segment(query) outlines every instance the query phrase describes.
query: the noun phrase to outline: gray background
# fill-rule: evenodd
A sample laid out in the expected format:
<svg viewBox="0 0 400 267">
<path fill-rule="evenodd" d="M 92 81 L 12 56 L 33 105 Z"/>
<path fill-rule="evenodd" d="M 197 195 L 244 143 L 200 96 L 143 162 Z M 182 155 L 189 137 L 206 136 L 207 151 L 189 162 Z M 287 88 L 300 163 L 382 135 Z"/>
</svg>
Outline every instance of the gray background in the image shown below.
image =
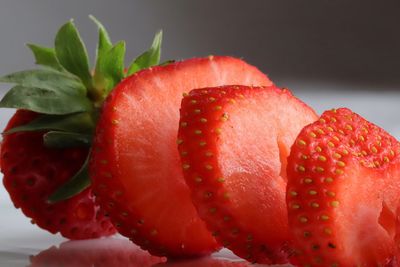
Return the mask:
<svg viewBox="0 0 400 267">
<path fill-rule="evenodd" d="M 22 44 L 30 42 L 52 45 L 54 35 L 61 24 L 74 17 L 93 56 L 96 37 L 96 27 L 88 20 L 87 15 L 92 14 L 98 17 L 110 31 L 114 41 L 125 39 L 128 44 L 127 58 L 131 59 L 145 48 L 150 42 L 155 31 L 162 28 L 165 33 L 163 59 L 176 59 L 213 54 L 227 54 L 242 57 L 268 73 L 275 82 L 282 86 L 291 85 L 292 80 L 328 82 L 340 83 L 346 85 L 355 83 L 378 88 L 392 88 L 400 86 L 400 0 L 350 0 L 241 0 L 205 0 L 199 1 L 177 0 L 145 0 L 141 1 L 129 0 L 72 0 L 66 1 L 44 0 L 0 0 L 0 74 L 32 66 L 32 61 L 28 50 Z"/>
</svg>

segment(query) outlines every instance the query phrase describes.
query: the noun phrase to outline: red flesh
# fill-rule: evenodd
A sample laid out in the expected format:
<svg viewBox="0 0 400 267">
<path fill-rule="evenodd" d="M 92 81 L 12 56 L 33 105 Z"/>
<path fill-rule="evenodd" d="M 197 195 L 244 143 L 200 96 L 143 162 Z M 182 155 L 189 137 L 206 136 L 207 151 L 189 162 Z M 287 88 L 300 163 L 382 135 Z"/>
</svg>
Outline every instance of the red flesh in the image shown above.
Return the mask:
<svg viewBox="0 0 400 267">
<path fill-rule="evenodd" d="M 297 253 L 293 263 L 302 266 L 382 266 L 389 263 L 393 259 L 394 213 L 400 196 L 399 163 L 400 144 L 395 139 L 383 130 L 347 109 L 339 109 L 325 112 L 318 121 L 304 128 L 294 143 L 288 161 L 288 176 L 287 199 L 290 227 Z"/>
<path fill-rule="evenodd" d="M 259 84 L 271 84 L 270 80 L 255 68 L 238 59 L 227 57 L 210 57 L 193 59 L 144 70 L 128 78 L 117 86 L 105 102 L 97 128 L 90 167 L 90 171 L 98 201 L 108 213 L 121 234 L 128 237 L 145 249 L 154 254 L 175 257 L 187 257 L 207 254 L 219 248 L 219 246 L 206 228 L 204 222 L 199 218 L 190 198 L 189 191 L 184 181 L 176 143 L 179 117 L 179 106 L 182 94 L 196 87 L 214 86 L 230 83 Z"/>
<path fill-rule="evenodd" d="M 396 267 L 400 266 L 400 203 L 398 203 L 396 211 L 395 220 L 396 218 L 396 222 L 395 228 L 396 226 L 395 243 L 395 257 L 394 262 L 392 267 Z"/>
<path fill-rule="evenodd" d="M 192 197 L 201 217 L 205 220 L 219 241 L 239 256 L 253 262 L 270 263 L 284 263 L 288 261 L 288 226 L 285 199 L 286 178 L 285 169 L 289 147 L 303 126 L 317 118 L 313 110 L 297 99 L 288 90 L 281 90 L 273 86 L 266 87 L 225 86 L 218 88 L 209 88 L 194 90 L 182 102 L 178 143 L 186 181 L 192 191 Z"/>
</svg>

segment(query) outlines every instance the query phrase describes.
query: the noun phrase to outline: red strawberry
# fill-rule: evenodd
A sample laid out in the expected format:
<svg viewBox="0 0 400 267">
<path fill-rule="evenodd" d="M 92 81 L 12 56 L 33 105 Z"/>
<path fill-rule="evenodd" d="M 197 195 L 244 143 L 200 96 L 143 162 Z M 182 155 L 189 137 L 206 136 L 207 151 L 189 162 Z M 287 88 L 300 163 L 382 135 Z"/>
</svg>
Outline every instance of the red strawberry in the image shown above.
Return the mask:
<svg viewBox="0 0 400 267">
<path fill-rule="evenodd" d="M 15 84 L 6 94 L 0 102 L 0 107 L 19 109 L 7 126 L 2 147 L 2 170 L 4 174 L 4 184 L 15 206 L 20 207 L 26 216 L 32 218 L 32 222 L 53 233 L 60 232 L 65 237 L 74 239 L 91 238 L 115 233 L 115 229 L 94 202 L 87 167 L 90 147 L 99 111 L 103 101 L 114 86 L 126 77 L 144 68 L 159 64 L 160 57 L 161 33 L 156 34 L 151 48 L 134 60 L 129 69 L 124 66 L 125 46 L 123 41 L 113 45 L 103 25 L 92 17 L 99 29 L 99 40 L 95 67 L 91 68 L 85 46 L 72 20 L 63 25 L 57 33 L 54 48 L 50 48 L 31 44 L 28 45 L 35 57 L 36 63 L 45 67 L 13 73 L 0 78 L 0 82 Z"/>
<path fill-rule="evenodd" d="M 139 248 L 127 240 L 111 238 L 106 239 L 75 241 L 70 241 L 62 243 L 58 248 L 54 246 L 51 247 L 30 258 L 31 263 L 30 267 L 57 267 L 61 266 L 70 267 L 87 267 L 91 266 L 102 267 L 123 267 L 127 266 L 132 267 L 150 267 L 158 263 L 164 262 L 166 259 L 153 256 Z"/>
<path fill-rule="evenodd" d="M 394 213 L 400 196 L 399 163 L 400 144 L 386 132 L 348 109 L 340 109 L 325 112 L 318 121 L 304 128 L 293 145 L 288 161 L 287 172 L 288 176 L 287 201 L 290 227 L 297 256 L 293 262 L 301 266 L 383 266 L 391 261 L 393 257 L 395 225 Z"/>
<path fill-rule="evenodd" d="M 239 256 L 253 262 L 272 263 L 287 263 L 288 249 L 288 230 L 285 199 L 286 179 L 285 168 L 289 147 L 303 126 L 315 120 L 316 116 L 313 110 L 293 96 L 288 90 L 281 90 L 273 86 L 266 87 L 225 86 L 218 88 L 209 88 L 193 90 L 182 102 L 178 144 L 186 180 L 192 191 L 192 197 L 200 215 L 204 219 L 219 241 Z"/>
<path fill-rule="evenodd" d="M 88 152 L 88 148 L 77 148 L 55 149 L 48 148 L 43 145 L 43 132 L 19 132 L 5 135 L 2 143 L 1 152 L 2 163 L 1 167 L 4 177 L 3 182 L 15 206 L 21 209 L 25 215 L 31 218 L 32 222 L 52 233 L 60 232 L 65 237 L 73 239 L 93 238 L 106 235 L 114 234 L 115 230 L 108 218 L 99 212 L 99 208 L 95 203 L 90 188 L 72 198 L 55 204 L 51 204 L 47 202 L 49 195 L 78 171 L 85 160 Z M 34 112 L 19 110 L 8 123 L 6 130 L 25 124 L 38 116 Z"/>
<path fill-rule="evenodd" d="M 130 238 L 137 244 L 155 254 L 176 257 L 183 257 L 207 254 L 219 248 L 217 244 L 198 215 L 191 201 L 189 191 L 184 181 L 176 143 L 179 117 L 179 106 L 182 94 L 196 87 L 215 86 L 229 83 L 258 84 L 270 85 L 270 80 L 255 68 L 238 59 L 227 57 L 209 57 L 192 59 L 167 65 L 144 70 L 128 78 L 116 87 L 105 102 L 97 127 L 90 167 L 91 178 L 98 201 L 109 214 L 120 233 Z"/>
<path fill-rule="evenodd" d="M 395 240 L 395 259 L 393 265 L 393 267 L 397 267 L 400 266 L 400 205 L 398 205 L 396 211 L 395 219 L 396 219 L 395 225 L 396 229 Z"/>
</svg>

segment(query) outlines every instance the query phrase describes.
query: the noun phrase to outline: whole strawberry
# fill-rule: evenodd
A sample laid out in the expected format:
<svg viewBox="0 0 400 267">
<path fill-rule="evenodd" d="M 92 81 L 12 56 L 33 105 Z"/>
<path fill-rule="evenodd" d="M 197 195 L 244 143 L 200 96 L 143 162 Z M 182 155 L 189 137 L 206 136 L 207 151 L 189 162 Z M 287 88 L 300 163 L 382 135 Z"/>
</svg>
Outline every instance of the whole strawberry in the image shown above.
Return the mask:
<svg viewBox="0 0 400 267">
<path fill-rule="evenodd" d="M 64 236 L 72 239 L 95 238 L 100 236 L 114 234 L 115 230 L 109 220 L 99 211 L 99 207 L 94 204 L 94 198 L 89 188 L 66 201 L 62 201 L 52 204 L 48 202 L 48 197 L 59 187 L 69 180 L 82 166 L 88 154 L 88 148 L 84 147 L 54 148 L 46 147 L 43 140 L 44 132 L 16 132 L 4 136 L 2 147 L 2 171 L 4 175 L 4 184 L 15 206 L 22 209 L 25 215 L 32 218 L 32 222 L 52 233 L 60 232 Z M 6 131 L 15 127 L 28 123 L 37 117 L 37 114 L 29 111 L 18 110 L 9 122 Z"/>
<path fill-rule="evenodd" d="M 124 65 L 125 43 L 112 44 L 105 29 L 95 18 L 91 17 L 99 28 L 99 39 L 96 64 L 93 75 L 89 64 L 86 49 L 72 21 L 62 26 L 56 36 L 54 49 L 31 44 L 28 45 L 35 57 L 37 64 L 44 68 L 16 72 L 0 78 L 0 82 L 16 84 L 0 101 L 0 107 L 18 109 L 9 122 L 3 134 L 3 142 L 1 146 L 1 169 L 4 175 L 3 182 L 15 206 L 40 227 L 52 233 L 60 232 L 64 237 L 72 239 L 84 239 L 110 235 L 116 232 L 108 218 L 104 216 L 99 207 L 95 202 L 88 177 L 87 162 L 91 149 L 91 142 L 99 111 L 103 101 L 114 86 L 127 76 L 143 68 L 158 64 L 160 55 L 161 33 L 157 34 L 151 48 L 136 59 L 127 70 Z"/>
</svg>

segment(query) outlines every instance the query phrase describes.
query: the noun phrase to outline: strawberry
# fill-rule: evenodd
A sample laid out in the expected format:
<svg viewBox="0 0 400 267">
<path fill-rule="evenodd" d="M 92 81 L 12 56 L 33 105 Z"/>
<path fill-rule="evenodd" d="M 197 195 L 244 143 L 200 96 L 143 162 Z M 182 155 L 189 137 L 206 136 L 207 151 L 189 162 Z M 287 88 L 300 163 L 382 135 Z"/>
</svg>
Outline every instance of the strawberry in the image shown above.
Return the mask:
<svg viewBox="0 0 400 267">
<path fill-rule="evenodd" d="M 96 199 L 107 212 L 120 233 L 128 237 L 143 248 L 157 255 L 166 255 L 170 257 L 187 257 L 207 254 L 219 248 L 219 246 L 206 228 L 204 223 L 198 216 L 190 198 L 190 193 L 184 180 L 176 144 L 179 116 L 179 106 L 182 95 L 195 87 L 216 86 L 228 83 L 261 84 L 267 85 L 271 84 L 270 80 L 255 68 L 238 59 L 227 57 L 211 57 L 205 58 L 196 58 L 144 70 L 126 79 L 116 87 L 106 100 L 97 126 L 89 168 Z"/>
<path fill-rule="evenodd" d="M 400 143 L 382 129 L 349 110 L 343 108 L 325 112 L 318 121 L 305 127 L 298 136 L 292 147 L 287 166 L 288 183 L 287 190 L 287 205 L 291 232 L 296 253 L 293 263 L 302 266 L 383 266 L 393 259 L 395 224 L 395 212 L 400 196 L 399 163 Z"/>
<path fill-rule="evenodd" d="M 290 146 L 302 127 L 316 119 L 314 111 L 296 98 L 287 90 L 282 90 L 274 86 L 264 87 L 226 86 L 193 90 L 182 102 L 178 143 L 185 179 L 191 190 L 193 200 L 201 217 L 206 221 L 209 228 L 221 243 L 239 256 L 252 262 L 267 263 L 285 263 L 290 252 L 288 245 L 288 226 L 285 199 L 286 179 L 285 168 Z"/>
<path fill-rule="evenodd" d="M 17 132 L 4 136 L 1 155 L 2 161 L 2 171 L 4 175 L 4 185 L 9 193 L 14 204 L 17 208 L 21 208 L 25 215 L 32 218 L 32 222 L 52 233 L 60 232 L 63 236 L 73 239 L 95 238 L 105 235 L 110 235 L 116 232 L 110 221 L 100 211 L 89 188 L 68 200 L 53 204 L 46 202 L 49 196 L 79 170 L 88 154 L 88 148 L 80 147 L 60 149 L 48 148 L 43 145 L 43 132 Z M 7 125 L 6 130 L 28 123 L 38 116 L 37 114 L 29 111 L 19 110 L 11 119 Z"/>
<path fill-rule="evenodd" d="M 70 241 L 62 243 L 59 247 L 53 246 L 30 258 L 30 267 L 53 267 L 60 266 L 83 267 L 93 266 L 100 267 L 129 266 L 130 267 L 150 267 L 156 264 L 165 262 L 164 258 L 152 256 L 149 253 L 142 250 L 127 240 L 123 240 L 114 238 L 106 238 L 108 239 L 94 240 Z"/>
<path fill-rule="evenodd" d="M 19 109 L 7 124 L 4 135 L 4 141 L 1 146 L 2 171 L 4 175 L 3 182 L 15 206 L 21 209 L 25 215 L 40 227 L 52 233 L 60 232 L 65 238 L 82 239 L 110 235 L 116 232 L 108 218 L 104 216 L 94 199 L 90 185 L 87 168 L 88 158 L 90 154 L 92 137 L 102 102 L 115 85 L 127 76 L 143 68 L 158 64 L 160 56 L 161 33 L 157 34 L 151 48 L 136 59 L 127 70 L 124 65 L 125 42 L 112 44 L 105 29 L 96 19 L 92 17 L 99 28 L 99 41 L 96 64 L 93 76 L 90 69 L 86 49 L 72 20 L 62 26 L 56 35 L 54 48 L 50 48 L 29 44 L 38 65 L 45 67 L 13 73 L 0 78 L 0 82 L 15 84 L 0 102 L 0 107 Z"/>
<path fill-rule="evenodd" d="M 396 230 L 395 237 L 394 242 L 395 240 L 395 257 L 393 267 L 395 267 L 400 266 L 400 202 L 397 206 L 395 218 L 395 224 Z"/>
</svg>

